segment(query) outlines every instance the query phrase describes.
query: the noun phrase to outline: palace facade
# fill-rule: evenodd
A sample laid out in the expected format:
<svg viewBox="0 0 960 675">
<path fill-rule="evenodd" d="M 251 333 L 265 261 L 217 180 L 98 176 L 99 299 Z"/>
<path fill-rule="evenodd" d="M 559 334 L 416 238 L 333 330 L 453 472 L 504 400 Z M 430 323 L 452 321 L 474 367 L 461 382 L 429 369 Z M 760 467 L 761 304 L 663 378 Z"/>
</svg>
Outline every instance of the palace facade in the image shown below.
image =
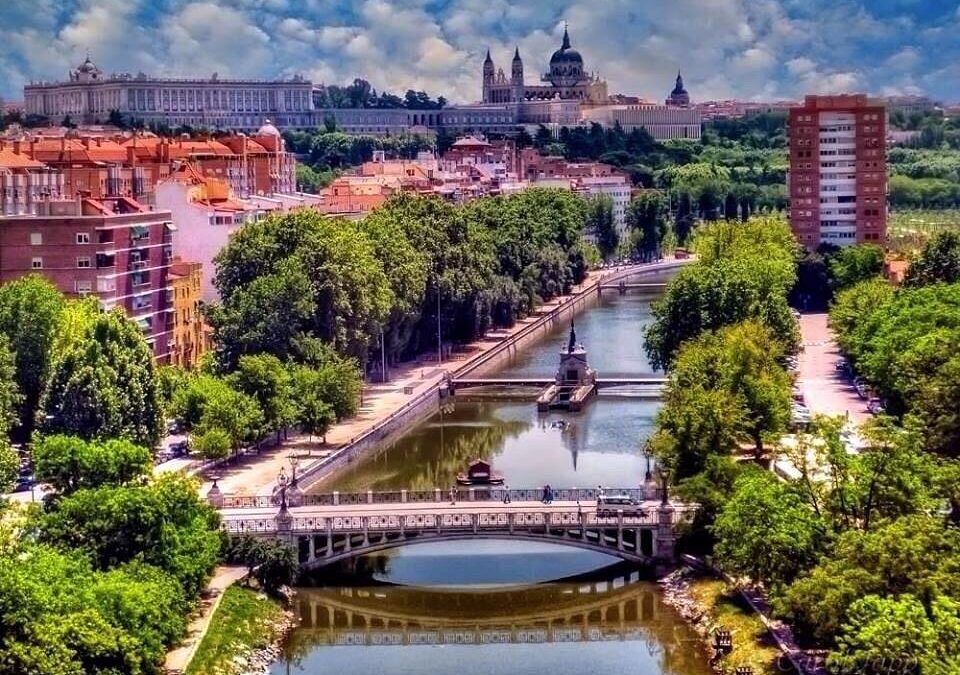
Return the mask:
<svg viewBox="0 0 960 675">
<path fill-rule="evenodd" d="M 128 73 L 105 75 L 88 57 L 82 64 L 69 72 L 67 81 L 30 83 L 24 87 L 25 114 L 44 116 L 56 124 L 68 116 L 74 123 L 93 124 L 106 122 L 114 110 L 128 117 L 175 126 L 185 125 L 244 130 L 257 130 L 268 117 L 279 127 L 310 127 L 315 123 L 311 82 L 298 76 L 290 80 L 263 81 L 257 80 L 221 80 L 215 72 L 209 79 L 171 79 L 153 78 L 141 73 L 134 76 Z"/>
</svg>

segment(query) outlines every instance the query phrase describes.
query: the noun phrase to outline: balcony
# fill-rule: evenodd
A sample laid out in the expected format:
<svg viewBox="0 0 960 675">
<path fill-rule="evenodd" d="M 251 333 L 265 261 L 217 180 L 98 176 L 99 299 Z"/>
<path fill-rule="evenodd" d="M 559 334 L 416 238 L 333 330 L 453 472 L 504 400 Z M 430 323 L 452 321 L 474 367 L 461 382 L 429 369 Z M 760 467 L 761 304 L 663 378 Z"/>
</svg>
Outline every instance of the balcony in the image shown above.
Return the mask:
<svg viewBox="0 0 960 675">
<path fill-rule="evenodd" d="M 130 280 L 131 284 L 133 288 L 138 288 L 150 285 L 150 279 L 148 274 L 142 272 L 138 272 L 131 275 Z"/>
</svg>

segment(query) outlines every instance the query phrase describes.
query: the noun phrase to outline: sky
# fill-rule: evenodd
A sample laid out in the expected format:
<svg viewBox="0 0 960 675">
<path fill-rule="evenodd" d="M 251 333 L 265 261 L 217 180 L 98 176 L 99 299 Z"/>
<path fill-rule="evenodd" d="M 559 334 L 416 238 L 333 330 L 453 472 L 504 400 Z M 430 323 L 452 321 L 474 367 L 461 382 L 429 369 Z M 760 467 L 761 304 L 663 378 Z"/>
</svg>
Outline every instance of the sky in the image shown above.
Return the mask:
<svg viewBox="0 0 960 675">
<path fill-rule="evenodd" d="M 421 89 L 459 103 L 479 99 L 481 65 L 487 49 L 508 75 L 514 46 L 519 46 L 528 83 L 544 72 L 568 22 L 573 46 L 583 54 L 586 67 L 608 80 L 610 92 L 664 99 L 679 68 L 693 100 L 732 98 L 763 100 L 800 97 L 805 93 L 860 91 L 876 94 L 924 93 L 946 101 L 960 101 L 960 2 L 947 0 L 0 0 L 0 97 L 17 101 L 27 80 L 61 80 L 89 54 L 104 72 L 141 72 L 156 76 L 287 77 L 300 74 L 318 83 L 345 84 L 360 76 L 379 89 L 401 94 L 408 89 Z"/>
</svg>

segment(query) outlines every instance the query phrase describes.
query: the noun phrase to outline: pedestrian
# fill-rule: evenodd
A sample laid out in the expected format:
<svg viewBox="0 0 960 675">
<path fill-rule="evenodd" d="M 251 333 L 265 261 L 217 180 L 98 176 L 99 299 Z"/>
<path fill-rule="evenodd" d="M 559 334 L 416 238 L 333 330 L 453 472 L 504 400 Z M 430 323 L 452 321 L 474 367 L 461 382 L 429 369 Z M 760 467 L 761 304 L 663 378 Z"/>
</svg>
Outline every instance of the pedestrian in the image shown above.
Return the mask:
<svg viewBox="0 0 960 675">
<path fill-rule="evenodd" d="M 511 501 L 510 489 L 508 485 L 504 485 L 504 489 L 503 504 L 510 504 L 512 500 Z"/>
<path fill-rule="evenodd" d="M 543 488 L 542 498 L 541 500 L 543 504 L 547 504 L 548 502 L 548 493 L 549 487 L 550 486 L 546 485 Z"/>
<path fill-rule="evenodd" d="M 450 497 L 451 502 L 450 500 L 451 505 L 455 505 L 456 504 L 457 492 L 456 486 L 452 486 L 449 491 Z"/>
<path fill-rule="evenodd" d="M 553 498 L 553 494 L 551 486 L 548 484 L 546 487 L 546 504 L 552 504 Z"/>
</svg>

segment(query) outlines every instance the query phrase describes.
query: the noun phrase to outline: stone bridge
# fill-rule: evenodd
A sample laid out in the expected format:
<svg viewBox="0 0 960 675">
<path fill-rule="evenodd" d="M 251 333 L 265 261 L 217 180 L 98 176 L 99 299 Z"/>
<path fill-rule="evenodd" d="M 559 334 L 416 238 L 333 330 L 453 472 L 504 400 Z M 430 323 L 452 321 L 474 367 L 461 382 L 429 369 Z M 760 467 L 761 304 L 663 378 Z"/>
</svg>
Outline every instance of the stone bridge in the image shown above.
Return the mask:
<svg viewBox="0 0 960 675">
<path fill-rule="evenodd" d="M 221 509 L 222 526 L 230 535 L 248 535 L 283 539 L 297 546 L 300 563 L 306 569 L 321 567 L 362 555 L 420 542 L 492 538 L 538 541 L 601 552 L 634 563 L 668 563 L 673 560 L 677 526 L 692 516 L 696 506 L 651 497 L 655 486 L 640 489 L 622 490 L 607 489 L 608 494 L 635 494 L 640 508 L 599 514 L 594 490 L 555 490 L 555 500 L 548 504 L 536 500 L 537 490 L 512 490 L 510 502 L 490 497 L 498 493 L 487 490 L 468 491 L 466 502 L 457 493 L 452 501 L 439 490 L 416 493 L 413 501 L 407 491 L 401 491 L 401 500 L 393 501 L 393 494 L 366 493 L 366 504 L 358 497 L 341 500 L 341 494 L 302 496 L 291 490 L 289 504 L 286 491 L 276 497 L 229 499 L 211 491 L 210 502 Z M 434 497 L 431 501 L 415 499 L 426 495 Z"/>
</svg>

